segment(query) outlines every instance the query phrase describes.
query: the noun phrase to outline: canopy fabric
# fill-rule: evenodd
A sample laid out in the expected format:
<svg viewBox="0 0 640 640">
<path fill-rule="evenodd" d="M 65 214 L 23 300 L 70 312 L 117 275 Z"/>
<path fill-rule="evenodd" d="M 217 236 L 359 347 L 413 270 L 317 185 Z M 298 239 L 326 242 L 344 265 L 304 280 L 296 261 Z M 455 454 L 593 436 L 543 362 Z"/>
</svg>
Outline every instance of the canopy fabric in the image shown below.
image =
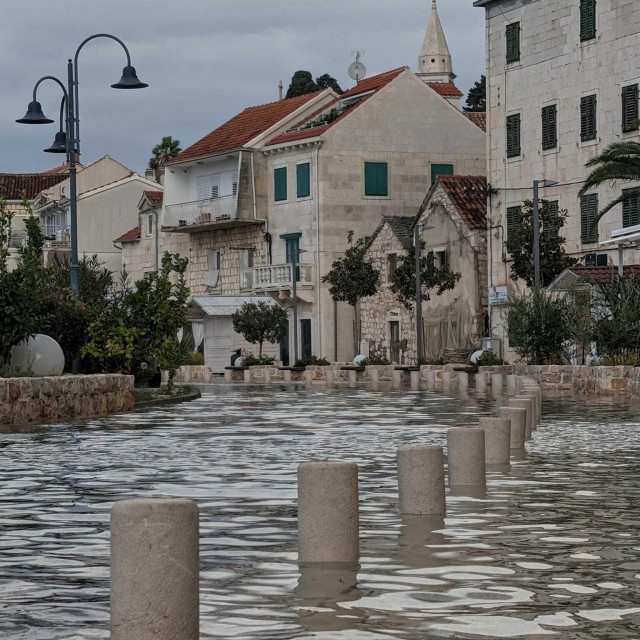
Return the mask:
<svg viewBox="0 0 640 640">
<path fill-rule="evenodd" d="M 192 298 L 192 304 L 200 308 L 206 316 L 213 317 L 230 316 L 235 312 L 241 309 L 244 303 L 255 303 L 262 302 L 271 305 L 277 305 L 276 301 L 267 296 L 202 296 Z"/>
</svg>

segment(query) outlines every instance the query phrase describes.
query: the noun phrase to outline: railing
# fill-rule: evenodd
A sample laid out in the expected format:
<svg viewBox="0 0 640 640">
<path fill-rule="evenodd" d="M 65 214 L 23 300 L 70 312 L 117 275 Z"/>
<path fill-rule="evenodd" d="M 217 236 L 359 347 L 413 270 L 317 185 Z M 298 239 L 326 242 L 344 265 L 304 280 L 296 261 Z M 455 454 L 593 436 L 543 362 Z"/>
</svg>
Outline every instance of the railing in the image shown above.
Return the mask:
<svg viewBox="0 0 640 640">
<path fill-rule="evenodd" d="M 63 227 L 55 225 L 45 225 L 44 229 L 45 247 L 49 247 L 70 246 L 70 229 L 67 227 Z"/>
<path fill-rule="evenodd" d="M 207 225 L 228 222 L 237 218 L 237 200 L 234 195 L 165 206 L 164 226 L 177 228 L 195 226 Z"/>
<path fill-rule="evenodd" d="M 293 284 L 293 266 L 290 264 L 266 265 L 253 268 L 253 289 L 256 291 L 291 289 Z M 298 276 L 296 281 L 297 287 L 304 288 L 309 288 L 314 286 L 314 275 L 315 265 L 308 263 L 299 263 L 297 267 Z"/>
</svg>

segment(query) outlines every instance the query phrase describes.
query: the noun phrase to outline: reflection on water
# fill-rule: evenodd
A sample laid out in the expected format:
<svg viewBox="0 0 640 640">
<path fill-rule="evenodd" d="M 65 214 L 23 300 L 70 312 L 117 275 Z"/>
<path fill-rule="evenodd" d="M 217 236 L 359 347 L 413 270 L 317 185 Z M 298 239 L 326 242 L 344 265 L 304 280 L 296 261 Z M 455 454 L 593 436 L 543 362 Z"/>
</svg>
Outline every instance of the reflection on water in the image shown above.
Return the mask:
<svg viewBox="0 0 640 640">
<path fill-rule="evenodd" d="M 633 408 L 583 400 L 547 400 L 544 425 L 535 433 L 526 457 L 513 463 L 510 471 L 490 471 L 486 496 L 449 496 L 446 520 L 399 517 L 394 453 L 399 445 L 445 444 L 447 427 L 472 423 L 493 401 L 466 395 L 395 391 L 381 384 L 377 390 L 295 390 L 212 386 L 199 401 L 151 412 L 0 434 L 0 638 L 44 640 L 108 638 L 108 514 L 114 500 L 144 496 L 190 497 L 201 507 L 201 609 L 203 638 L 352 640 L 446 638 L 503 638 L 554 635 L 561 639 L 640 638 L 640 422 Z M 299 571 L 296 562 L 296 463 L 315 458 L 355 460 L 360 466 L 362 556 L 359 571 L 328 567 Z"/>
</svg>

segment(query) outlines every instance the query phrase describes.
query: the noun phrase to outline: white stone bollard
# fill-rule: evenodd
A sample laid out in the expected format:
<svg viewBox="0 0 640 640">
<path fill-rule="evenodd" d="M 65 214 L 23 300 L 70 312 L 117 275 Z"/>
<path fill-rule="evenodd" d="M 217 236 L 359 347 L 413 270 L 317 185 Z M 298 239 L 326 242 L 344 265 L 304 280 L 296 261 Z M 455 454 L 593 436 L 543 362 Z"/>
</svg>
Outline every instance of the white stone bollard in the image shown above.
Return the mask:
<svg viewBox="0 0 640 640">
<path fill-rule="evenodd" d="M 325 370 L 325 379 L 326 385 L 330 387 L 334 386 L 335 382 L 335 373 L 334 369 L 330 368 L 329 368 Z"/>
<path fill-rule="evenodd" d="M 511 424 L 510 450 L 520 450 L 524 449 L 526 436 L 527 416 L 527 412 L 525 408 L 507 406 L 499 408 L 499 416 L 510 420 Z"/>
<path fill-rule="evenodd" d="M 534 417 L 532 427 L 535 430 L 540 421 L 540 396 L 532 390 L 526 389 L 519 396 L 528 398 L 532 399 L 534 410 Z"/>
<path fill-rule="evenodd" d="M 358 469 L 356 463 L 334 462 L 309 462 L 298 465 L 298 526 L 299 562 L 304 565 L 326 563 L 357 564 L 359 557 L 359 514 L 358 491 Z"/>
<path fill-rule="evenodd" d="M 491 375 L 491 381 L 492 393 L 493 397 L 499 397 L 503 395 L 503 373 L 495 373 Z"/>
<path fill-rule="evenodd" d="M 455 427 L 449 429 L 447 433 L 447 450 L 449 487 L 486 487 L 485 454 L 485 432 L 481 428 Z"/>
<path fill-rule="evenodd" d="M 351 369 L 352 370 L 348 370 L 348 384 L 349 388 L 355 388 L 357 385 L 357 373 L 355 370 Z"/>
<path fill-rule="evenodd" d="M 311 387 L 313 383 L 313 371 L 308 369 L 305 369 L 304 376 L 304 380 L 306 388 L 307 387 Z"/>
<path fill-rule="evenodd" d="M 452 389 L 452 374 L 450 370 L 443 370 L 441 375 L 442 385 L 442 391 L 448 391 Z"/>
<path fill-rule="evenodd" d="M 292 380 L 292 374 L 291 370 L 287 369 L 286 368 L 283 372 L 283 380 L 285 384 L 291 384 Z"/>
<path fill-rule="evenodd" d="M 245 369 L 244 372 L 244 382 L 246 383 L 250 383 L 251 381 L 251 373 L 250 369 Z"/>
<path fill-rule="evenodd" d="M 225 369 L 224 374 L 224 381 L 227 382 L 231 382 L 232 380 L 232 370 L 228 369 Z"/>
<path fill-rule="evenodd" d="M 534 413 L 533 400 L 530 398 L 525 398 L 520 395 L 508 400 L 507 406 L 514 407 L 518 407 L 526 409 L 527 415 L 525 436 L 525 440 L 531 439 L 531 434 L 533 426 Z"/>
<path fill-rule="evenodd" d="M 436 446 L 408 446 L 399 448 L 397 452 L 398 483 L 399 491 L 399 505 L 401 514 L 426 515 L 446 515 L 444 472 L 444 458 L 442 447 Z"/>
<path fill-rule="evenodd" d="M 509 419 L 497 417 L 484 417 L 479 419 L 479 425 L 485 432 L 485 461 L 487 465 L 506 467 L 510 467 L 510 437 L 511 425 Z"/>
<path fill-rule="evenodd" d="M 426 370 L 426 386 L 427 390 L 431 391 L 435 390 L 436 386 L 436 376 L 435 371 L 430 370 Z"/>
<path fill-rule="evenodd" d="M 475 386 L 476 392 L 481 394 L 485 394 L 487 390 L 487 374 L 484 372 L 480 372 L 475 374 Z"/>
<path fill-rule="evenodd" d="M 393 372 L 392 376 L 393 384 L 394 388 L 400 388 L 402 384 L 402 380 L 403 372 L 402 370 L 394 369 Z"/>
<path fill-rule="evenodd" d="M 507 391 L 507 396 L 513 396 L 517 395 L 519 391 L 518 387 L 518 383 L 517 376 L 513 375 L 507 375 L 506 379 Z"/>
<path fill-rule="evenodd" d="M 457 372 L 457 377 L 458 389 L 462 391 L 467 391 L 469 387 L 469 376 L 467 372 Z"/>
<path fill-rule="evenodd" d="M 272 371 L 270 368 L 266 368 L 265 370 L 264 368 L 264 382 L 265 384 L 269 384 L 271 383 Z"/>
<path fill-rule="evenodd" d="M 190 500 L 139 499 L 117 502 L 111 510 L 111 577 L 110 596 L 111 618 L 111 640 L 197 640 L 199 636 L 199 515 L 197 505 Z"/>
<path fill-rule="evenodd" d="M 420 371 L 410 371 L 410 381 L 411 389 L 414 390 L 419 390 L 420 388 Z"/>
</svg>

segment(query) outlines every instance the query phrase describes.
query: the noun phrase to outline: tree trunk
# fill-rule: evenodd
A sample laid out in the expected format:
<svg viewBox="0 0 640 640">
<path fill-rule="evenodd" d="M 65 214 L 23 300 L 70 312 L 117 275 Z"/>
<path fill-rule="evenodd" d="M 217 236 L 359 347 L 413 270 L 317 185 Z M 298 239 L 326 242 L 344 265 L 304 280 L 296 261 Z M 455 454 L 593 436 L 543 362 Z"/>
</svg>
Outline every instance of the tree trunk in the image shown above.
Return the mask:
<svg viewBox="0 0 640 640">
<path fill-rule="evenodd" d="M 359 355 L 360 350 L 361 328 L 361 319 L 359 311 L 359 304 L 357 303 L 354 307 L 354 317 L 355 321 L 354 326 L 355 356 Z"/>
<path fill-rule="evenodd" d="M 260 341 L 259 344 L 259 358 L 262 358 L 263 346 L 263 341 Z"/>
</svg>

